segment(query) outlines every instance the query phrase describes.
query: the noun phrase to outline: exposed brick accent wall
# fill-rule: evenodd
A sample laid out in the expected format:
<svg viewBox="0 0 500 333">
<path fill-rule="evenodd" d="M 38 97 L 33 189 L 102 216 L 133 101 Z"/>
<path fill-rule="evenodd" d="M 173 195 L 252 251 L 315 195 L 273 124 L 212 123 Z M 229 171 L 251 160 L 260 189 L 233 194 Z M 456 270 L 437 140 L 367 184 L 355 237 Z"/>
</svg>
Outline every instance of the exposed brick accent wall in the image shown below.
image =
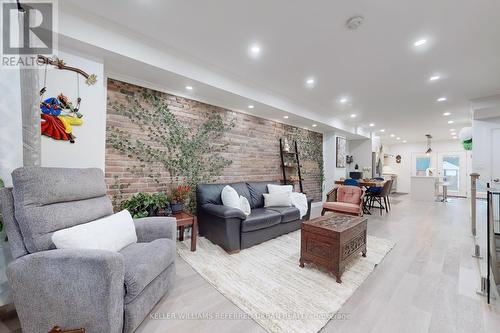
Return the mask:
<svg viewBox="0 0 500 333">
<path fill-rule="evenodd" d="M 279 149 L 279 138 L 293 132 L 298 132 L 321 144 L 323 139 L 322 134 L 298 128 L 253 116 L 241 113 L 237 113 L 223 108 L 165 93 L 161 93 L 168 103 L 173 114 L 187 124 L 197 127 L 203 122 L 206 112 L 217 112 L 222 114 L 225 119 L 234 119 L 235 127 L 229 132 L 225 134 L 222 143 L 228 144 L 227 151 L 222 154 L 227 158 L 232 160 L 232 164 L 224 169 L 223 174 L 218 177 L 216 183 L 225 183 L 242 181 L 277 180 L 282 179 L 281 163 Z M 126 103 L 127 96 L 140 99 L 143 92 L 148 89 L 111 79 L 109 79 L 107 85 L 108 92 L 107 111 L 107 136 L 105 166 L 105 173 L 109 196 L 116 198 L 118 191 L 117 187 L 121 186 L 121 199 L 125 199 L 134 193 L 168 191 L 169 184 L 182 183 L 182 179 L 171 179 L 167 171 L 160 164 L 152 167 L 161 174 L 159 185 L 145 173 L 137 172 L 144 163 L 130 157 L 126 156 L 112 148 L 109 142 L 112 127 L 130 133 L 135 138 L 148 142 L 147 136 L 127 117 L 116 113 L 111 106 L 115 102 Z M 316 161 L 301 161 L 304 191 L 316 201 L 321 200 L 322 188 L 320 181 L 320 171 Z"/>
</svg>

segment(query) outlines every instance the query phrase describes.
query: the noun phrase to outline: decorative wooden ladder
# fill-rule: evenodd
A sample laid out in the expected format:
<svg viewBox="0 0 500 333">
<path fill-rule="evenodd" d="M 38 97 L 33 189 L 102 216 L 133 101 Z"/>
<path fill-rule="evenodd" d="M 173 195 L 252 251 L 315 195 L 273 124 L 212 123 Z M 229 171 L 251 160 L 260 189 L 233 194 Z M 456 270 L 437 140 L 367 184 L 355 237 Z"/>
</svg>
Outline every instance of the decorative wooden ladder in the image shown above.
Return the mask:
<svg viewBox="0 0 500 333">
<path fill-rule="evenodd" d="M 301 194 L 304 193 L 301 172 L 301 167 L 299 158 L 299 154 L 297 142 L 295 140 L 293 143 L 295 151 L 294 152 L 290 151 L 284 151 L 284 144 L 283 139 L 280 139 L 280 146 L 281 164 L 283 179 L 283 185 L 290 185 L 288 184 L 294 185 L 294 181 L 289 178 L 292 173 L 292 168 L 296 168 L 298 179 Z M 289 156 L 293 156 L 295 159 L 296 165 L 288 165 Z"/>
</svg>

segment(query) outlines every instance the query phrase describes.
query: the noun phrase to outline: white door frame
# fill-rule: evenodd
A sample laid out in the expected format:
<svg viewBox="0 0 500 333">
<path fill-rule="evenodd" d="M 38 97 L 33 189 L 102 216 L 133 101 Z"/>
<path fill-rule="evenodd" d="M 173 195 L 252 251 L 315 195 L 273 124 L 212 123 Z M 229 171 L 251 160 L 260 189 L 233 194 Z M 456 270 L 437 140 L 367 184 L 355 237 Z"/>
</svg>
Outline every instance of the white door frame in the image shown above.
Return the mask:
<svg viewBox="0 0 500 333">
<path fill-rule="evenodd" d="M 464 150 L 459 152 L 437 152 L 437 169 L 438 175 L 442 177 L 444 176 L 443 167 L 443 158 L 447 156 L 458 157 L 459 159 L 459 172 L 458 176 L 459 178 L 458 187 L 458 191 L 448 189 L 448 194 L 454 196 L 459 196 L 466 197 L 468 194 L 468 187 L 467 183 L 468 179 L 467 170 L 467 154 Z"/>
</svg>

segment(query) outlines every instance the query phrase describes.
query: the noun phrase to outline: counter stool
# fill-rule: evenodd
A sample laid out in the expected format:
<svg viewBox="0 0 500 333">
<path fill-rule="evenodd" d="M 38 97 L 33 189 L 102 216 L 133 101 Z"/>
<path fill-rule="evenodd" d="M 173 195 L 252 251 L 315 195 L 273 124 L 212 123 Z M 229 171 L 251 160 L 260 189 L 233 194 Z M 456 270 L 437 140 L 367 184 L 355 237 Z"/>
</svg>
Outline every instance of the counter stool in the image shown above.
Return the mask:
<svg viewBox="0 0 500 333">
<path fill-rule="evenodd" d="M 435 190 L 436 188 L 436 201 L 439 202 L 448 202 L 448 197 L 447 193 L 448 187 L 450 184 L 449 182 L 445 181 L 436 181 Z M 440 187 L 442 187 L 442 195 L 440 195 Z"/>
</svg>

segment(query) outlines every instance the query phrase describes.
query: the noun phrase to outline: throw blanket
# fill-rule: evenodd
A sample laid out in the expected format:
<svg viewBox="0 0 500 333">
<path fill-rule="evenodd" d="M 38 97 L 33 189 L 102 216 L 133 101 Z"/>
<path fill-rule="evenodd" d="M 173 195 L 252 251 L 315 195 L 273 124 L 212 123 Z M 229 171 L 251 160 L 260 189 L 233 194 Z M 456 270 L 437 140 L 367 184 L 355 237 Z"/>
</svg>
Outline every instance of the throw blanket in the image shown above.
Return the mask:
<svg viewBox="0 0 500 333">
<path fill-rule="evenodd" d="M 291 202 L 293 206 L 299 209 L 300 213 L 300 218 L 307 214 L 308 206 L 307 199 L 306 195 L 302 193 L 292 192 L 291 195 Z"/>
</svg>

